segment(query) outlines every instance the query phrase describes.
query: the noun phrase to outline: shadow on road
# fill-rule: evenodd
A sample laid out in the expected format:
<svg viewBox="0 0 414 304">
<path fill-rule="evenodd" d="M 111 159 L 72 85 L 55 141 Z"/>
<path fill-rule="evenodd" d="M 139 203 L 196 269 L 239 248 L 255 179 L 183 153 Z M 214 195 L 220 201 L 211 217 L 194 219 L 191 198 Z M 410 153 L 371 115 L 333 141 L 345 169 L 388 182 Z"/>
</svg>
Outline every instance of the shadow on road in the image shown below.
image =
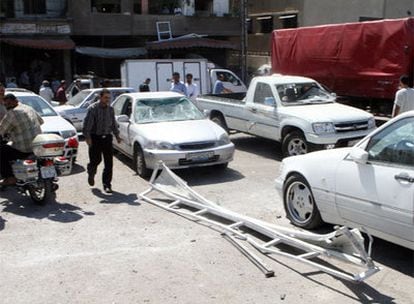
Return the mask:
<svg viewBox="0 0 414 304">
<path fill-rule="evenodd" d="M 85 172 L 85 168 L 82 166 L 76 163 L 75 163 L 72 168 L 71 174 L 68 176 L 71 176 Z"/>
<path fill-rule="evenodd" d="M 11 213 L 20 216 L 37 219 L 47 219 L 58 222 L 65 223 L 75 222 L 83 218 L 83 216 L 91 216 L 95 213 L 85 211 L 79 207 L 67 203 L 63 203 L 53 200 L 43 206 L 34 204 L 30 197 L 21 195 L 22 194 L 17 193 L 15 189 L 8 189 L 2 192 L 2 196 L 5 200 L 1 201 L 0 205 L 4 206 L 2 212 Z M 5 222 L 0 217 L 0 231 L 1 229 L 1 221 L 3 221 L 3 227 Z"/>
<path fill-rule="evenodd" d="M 106 204 L 119 204 L 124 203 L 135 206 L 139 206 L 141 205 L 138 201 L 137 202 L 138 198 L 137 194 L 133 193 L 129 194 L 125 194 L 115 191 L 114 190 L 112 194 L 107 194 L 102 192 L 100 189 L 94 188 L 93 187 L 92 192 L 97 197 L 102 199 L 99 203 Z"/>
<path fill-rule="evenodd" d="M 245 135 L 247 136 L 239 135 L 234 135 L 230 137 L 232 142 L 235 144 L 237 150 L 239 150 L 250 153 L 254 154 L 270 159 L 281 161 L 283 157 L 282 156 L 281 146 L 278 142 L 262 138 L 251 136 Z"/>
<path fill-rule="evenodd" d="M 4 219 L 0 216 L 0 231 L 4 229 L 5 227 L 6 220 Z"/>
</svg>

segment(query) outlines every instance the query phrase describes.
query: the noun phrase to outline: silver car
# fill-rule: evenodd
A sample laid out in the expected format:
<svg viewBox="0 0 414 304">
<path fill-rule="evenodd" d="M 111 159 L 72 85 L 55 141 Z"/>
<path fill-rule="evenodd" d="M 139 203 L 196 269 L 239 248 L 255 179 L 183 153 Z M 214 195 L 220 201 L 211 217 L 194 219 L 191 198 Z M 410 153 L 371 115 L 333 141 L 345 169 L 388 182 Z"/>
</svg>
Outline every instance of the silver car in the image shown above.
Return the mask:
<svg viewBox="0 0 414 304">
<path fill-rule="evenodd" d="M 234 147 L 225 131 L 215 123 L 205 118 L 202 112 L 187 98 L 177 93 L 171 92 L 149 92 L 145 93 L 137 93 L 123 94 L 116 99 L 113 105 L 120 131 L 122 141 L 118 143 L 114 140 L 115 149 L 133 159 L 135 171 L 142 177 L 148 177 L 158 161 L 162 160 L 167 166 L 173 169 L 184 168 L 196 166 L 205 166 L 216 165 L 222 168 L 226 168 L 229 162 L 233 160 Z"/>
<path fill-rule="evenodd" d="M 81 132 L 83 127 L 83 122 L 86 116 L 87 108 L 94 102 L 98 100 L 102 88 L 97 88 L 95 89 L 89 89 L 83 90 L 70 99 L 65 105 L 60 106 L 56 106 L 55 109 L 58 113 L 72 124 L 78 132 Z M 111 100 L 115 100 L 118 96 L 124 93 L 135 92 L 136 90 L 132 88 L 126 87 L 111 87 L 107 88 L 111 93 Z"/>
</svg>

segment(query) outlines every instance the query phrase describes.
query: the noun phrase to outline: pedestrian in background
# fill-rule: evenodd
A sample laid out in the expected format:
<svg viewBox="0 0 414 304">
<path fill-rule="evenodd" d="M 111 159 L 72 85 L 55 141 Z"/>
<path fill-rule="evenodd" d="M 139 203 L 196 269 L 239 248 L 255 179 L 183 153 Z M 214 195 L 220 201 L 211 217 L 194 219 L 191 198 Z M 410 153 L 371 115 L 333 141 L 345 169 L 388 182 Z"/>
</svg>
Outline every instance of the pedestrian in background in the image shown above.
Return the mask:
<svg viewBox="0 0 414 304">
<path fill-rule="evenodd" d="M 399 88 L 400 88 L 396 93 L 393 110 L 392 117 L 395 117 L 400 114 L 411 110 L 414 110 L 414 89 L 409 87 L 409 78 L 407 75 L 403 75 L 400 77 Z"/>
<path fill-rule="evenodd" d="M 170 91 L 175 92 L 188 96 L 187 93 L 187 89 L 184 83 L 180 81 L 180 75 L 178 72 L 174 72 L 172 76 L 172 82 L 171 86 Z"/>
<path fill-rule="evenodd" d="M 40 88 L 39 93 L 40 96 L 44 98 L 44 99 L 50 103 L 52 100 L 54 96 L 54 94 L 50 86 L 50 85 L 49 81 L 45 80 L 43 80 L 42 85 Z"/>
<path fill-rule="evenodd" d="M 61 82 L 59 87 L 57 90 L 55 98 L 59 103 L 60 105 L 64 105 L 67 101 L 66 94 L 66 84 L 65 80 L 61 80 Z"/>
<path fill-rule="evenodd" d="M 7 111 L 5 106 L 4 104 L 5 88 L 3 84 L 1 82 L 0 85 L 0 122 L 5 115 Z"/>
<path fill-rule="evenodd" d="M 186 83 L 187 95 L 194 103 L 199 94 L 199 90 L 197 84 L 195 83 L 193 83 L 193 75 L 190 73 L 189 72 L 186 76 Z"/>
<path fill-rule="evenodd" d="M 150 90 L 149 83 L 150 85 L 151 80 L 150 78 L 146 78 L 146 79 L 139 87 L 139 92 L 149 92 Z"/>
<path fill-rule="evenodd" d="M 81 79 L 76 79 L 75 82 L 75 84 L 72 90 L 72 97 L 79 93 L 81 90 L 82 92 L 81 83 Z"/>
<path fill-rule="evenodd" d="M 9 81 L 6 86 L 8 88 L 18 88 L 16 81 L 16 78 L 15 77 L 11 77 Z"/>
<path fill-rule="evenodd" d="M 119 144 L 121 141 L 119 134 L 118 126 L 116 122 L 113 108 L 110 105 L 111 99 L 111 95 L 110 91 L 103 88 L 99 95 L 99 101 L 92 104 L 88 109 L 84 122 L 83 134 L 85 137 L 86 142 L 89 147 L 89 164 L 87 165 L 88 179 L 89 186 L 94 186 L 95 182 L 94 177 L 97 171 L 98 166 L 102 160 L 102 155 L 104 160 L 104 168 L 102 178 L 103 188 L 106 193 L 113 193 L 111 184 L 113 171 L 113 160 L 112 133 L 115 137 Z"/>
<path fill-rule="evenodd" d="M 225 87 L 223 83 L 225 80 L 225 78 L 223 74 L 219 74 L 214 86 L 213 90 L 213 94 L 221 94 L 232 93 L 232 91 L 226 88 Z"/>
</svg>

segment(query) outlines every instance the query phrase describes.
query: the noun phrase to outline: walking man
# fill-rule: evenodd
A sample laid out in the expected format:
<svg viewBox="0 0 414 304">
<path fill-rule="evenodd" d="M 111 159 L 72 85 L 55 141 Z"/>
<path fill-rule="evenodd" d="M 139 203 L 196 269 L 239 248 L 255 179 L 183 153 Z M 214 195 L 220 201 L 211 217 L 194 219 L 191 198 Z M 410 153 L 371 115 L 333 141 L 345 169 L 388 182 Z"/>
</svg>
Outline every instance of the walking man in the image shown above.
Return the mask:
<svg viewBox="0 0 414 304">
<path fill-rule="evenodd" d="M 116 122 L 113 108 L 110 105 L 111 99 L 111 95 L 110 91 L 103 88 L 99 95 L 100 99 L 89 107 L 85 118 L 83 132 L 86 142 L 89 147 L 89 164 L 87 165 L 88 179 L 89 186 L 94 186 L 95 183 L 94 178 L 98 165 L 101 163 L 103 155 L 104 163 L 104 168 L 102 178 L 103 188 L 106 193 L 112 193 L 112 185 L 111 187 L 113 164 L 113 156 L 112 137 L 115 136 L 118 143 L 120 143 L 119 130 Z"/>
<path fill-rule="evenodd" d="M 396 93 L 393 110 L 392 117 L 395 117 L 400 114 L 407 111 L 414 110 L 414 89 L 409 87 L 409 77 L 406 75 L 402 75 L 400 78 L 400 88 Z"/>
<path fill-rule="evenodd" d="M 192 100 L 190 101 L 196 102 L 196 98 L 198 97 L 199 93 L 198 87 L 196 83 L 193 82 L 193 75 L 190 73 L 189 72 L 186 76 L 186 85 L 188 97 Z"/>
<path fill-rule="evenodd" d="M 173 81 L 172 82 L 171 86 L 170 91 L 175 92 L 188 96 L 187 93 L 187 89 L 184 83 L 180 81 L 180 75 L 178 72 L 174 72 L 172 76 Z"/>
</svg>

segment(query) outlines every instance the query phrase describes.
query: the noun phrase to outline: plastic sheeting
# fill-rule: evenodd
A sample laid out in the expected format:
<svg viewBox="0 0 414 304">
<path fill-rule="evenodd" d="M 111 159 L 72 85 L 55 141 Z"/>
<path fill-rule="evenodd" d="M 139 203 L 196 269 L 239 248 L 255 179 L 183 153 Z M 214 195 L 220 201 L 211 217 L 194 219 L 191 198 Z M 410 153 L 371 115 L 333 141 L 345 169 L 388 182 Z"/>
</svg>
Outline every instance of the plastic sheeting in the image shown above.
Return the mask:
<svg viewBox="0 0 414 304">
<path fill-rule="evenodd" d="M 108 48 L 88 47 L 76 47 L 76 52 L 80 54 L 94 57 L 107 58 L 120 59 L 135 58 L 143 56 L 147 54 L 147 50 L 144 48 Z"/>
<path fill-rule="evenodd" d="M 315 79 L 327 86 L 339 95 L 392 99 L 398 86 L 399 78 L 402 74 L 412 75 L 413 58 L 414 18 L 400 19 L 309 27 L 274 31 L 272 37 L 272 72 L 285 74 L 307 76 Z"/>
</svg>

